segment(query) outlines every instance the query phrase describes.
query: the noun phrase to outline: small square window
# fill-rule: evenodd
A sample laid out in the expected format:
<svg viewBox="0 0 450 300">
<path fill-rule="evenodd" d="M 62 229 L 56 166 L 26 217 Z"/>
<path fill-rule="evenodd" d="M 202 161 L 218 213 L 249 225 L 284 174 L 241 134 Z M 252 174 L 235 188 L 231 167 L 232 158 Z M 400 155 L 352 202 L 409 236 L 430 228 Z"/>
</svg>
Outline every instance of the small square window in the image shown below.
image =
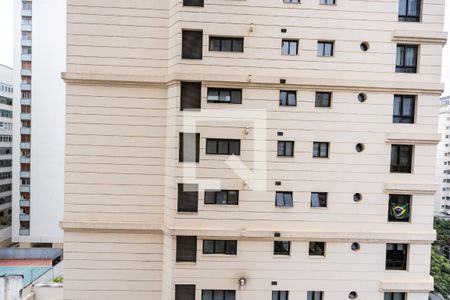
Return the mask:
<svg viewBox="0 0 450 300">
<path fill-rule="evenodd" d="M 319 192 L 312 192 L 311 195 L 311 207 L 327 207 L 327 193 Z"/>
<path fill-rule="evenodd" d="M 289 292 L 287 291 L 272 291 L 272 300 L 289 300 Z"/>
<path fill-rule="evenodd" d="M 327 142 L 314 142 L 313 145 L 313 157 L 327 158 L 329 154 L 329 143 Z"/>
<path fill-rule="evenodd" d="M 323 298 L 323 291 L 308 291 L 307 294 L 307 300 L 322 300 Z"/>
<path fill-rule="evenodd" d="M 300 3 L 300 0 L 283 0 L 284 3 Z"/>
<path fill-rule="evenodd" d="M 274 255 L 290 255 L 290 248 L 291 242 L 289 241 L 275 241 L 274 244 Z"/>
<path fill-rule="evenodd" d="M 183 0 L 183 6 L 196 6 L 203 7 L 204 5 L 204 0 Z"/>
<path fill-rule="evenodd" d="M 330 92 L 316 92 L 315 99 L 315 107 L 330 107 L 331 105 L 331 101 L 332 93 Z"/>
<path fill-rule="evenodd" d="M 279 207 L 293 207 L 293 193 L 291 192 L 276 192 L 275 203 L 276 206 Z"/>
<path fill-rule="evenodd" d="M 320 0 L 320 4 L 325 5 L 333 5 L 335 4 L 335 0 Z"/>
<path fill-rule="evenodd" d="M 282 54 L 285 55 L 298 55 L 298 40 L 282 40 Z"/>
<path fill-rule="evenodd" d="M 420 21 L 421 1 L 422 0 L 399 0 L 399 5 L 398 20 L 404 22 L 418 22 Z"/>
<path fill-rule="evenodd" d="M 406 293 L 402 292 L 385 292 L 384 295 L 384 300 L 406 300 Z"/>
<path fill-rule="evenodd" d="M 408 245 L 406 244 L 398 244 L 388 243 L 386 247 L 386 270 L 406 270 L 407 268 Z"/>
<path fill-rule="evenodd" d="M 323 242 L 310 242 L 309 245 L 309 255 L 312 256 L 325 256 L 325 243 Z"/>
<path fill-rule="evenodd" d="M 412 173 L 412 165 L 413 145 L 391 145 L 391 160 L 390 173 Z"/>
<path fill-rule="evenodd" d="M 414 123 L 416 97 L 412 95 L 394 95 L 394 100 L 393 123 Z"/>
<path fill-rule="evenodd" d="M 195 300 L 195 294 L 196 286 L 194 285 L 175 285 L 175 300 Z"/>
<path fill-rule="evenodd" d="M 396 70 L 397 73 L 417 73 L 418 50 L 419 46 L 417 45 L 412 45 L 408 44 L 406 45 L 399 44 L 397 47 Z"/>
<path fill-rule="evenodd" d="M 389 195 L 389 201 L 388 222 L 410 222 L 411 200 L 411 195 Z"/>
<path fill-rule="evenodd" d="M 296 106 L 297 104 L 297 92 L 295 91 L 280 91 L 280 100 L 279 105 L 282 106 Z"/>
<path fill-rule="evenodd" d="M 334 55 L 334 42 L 330 41 L 318 41 L 317 51 L 317 55 L 321 57 L 330 57 Z"/>
<path fill-rule="evenodd" d="M 278 157 L 293 157 L 294 153 L 294 141 L 278 141 L 278 145 L 277 154 Z"/>
</svg>

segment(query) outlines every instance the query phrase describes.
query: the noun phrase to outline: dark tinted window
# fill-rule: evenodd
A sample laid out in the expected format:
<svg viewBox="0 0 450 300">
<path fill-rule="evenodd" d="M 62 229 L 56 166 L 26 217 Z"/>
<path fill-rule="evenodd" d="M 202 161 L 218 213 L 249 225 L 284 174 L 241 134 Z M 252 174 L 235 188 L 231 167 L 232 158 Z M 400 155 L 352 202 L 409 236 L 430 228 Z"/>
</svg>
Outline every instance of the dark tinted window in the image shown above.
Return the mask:
<svg viewBox="0 0 450 300">
<path fill-rule="evenodd" d="M 178 212 L 197 212 L 198 210 L 198 185 L 196 184 L 178 184 Z"/>
<path fill-rule="evenodd" d="M 181 85 L 181 110 L 192 109 L 200 109 L 201 107 L 201 82 L 182 82 Z"/>
<path fill-rule="evenodd" d="M 415 101 L 416 97 L 411 95 L 395 95 L 394 98 L 393 121 L 393 123 L 414 123 L 415 107 Z"/>
<path fill-rule="evenodd" d="M 316 157 L 327 158 L 329 153 L 329 143 L 327 142 L 314 142 L 313 145 L 313 157 Z"/>
<path fill-rule="evenodd" d="M 237 240 L 204 240 L 203 243 L 203 253 L 206 254 L 217 254 L 236 255 L 237 253 Z"/>
<path fill-rule="evenodd" d="M 412 161 L 413 145 L 391 145 L 391 162 L 390 171 L 394 173 L 411 173 L 412 167 Z"/>
<path fill-rule="evenodd" d="M 335 4 L 335 0 L 320 0 L 320 4 L 328 5 L 332 5 Z"/>
<path fill-rule="evenodd" d="M 236 299 L 234 290 L 202 290 L 202 300 L 234 300 Z"/>
<path fill-rule="evenodd" d="M 207 99 L 208 102 L 227 103 L 241 104 L 242 102 L 242 90 L 240 89 L 235 89 L 215 88 L 208 88 L 208 92 Z"/>
<path fill-rule="evenodd" d="M 308 291 L 307 294 L 307 300 L 322 300 L 323 298 L 323 292 L 321 291 Z"/>
<path fill-rule="evenodd" d="M 325 256 L 325 243 L 323 242 L 310 242 L 309 245 L 309 255 L 312 256 Z"/>
<path fill-rule="evenodd" d="M 210 204 L 231 205 L 238 205 L 239 199 L 239 191 L 237 190 L 222 190 L 218 191 L 214 190 L 206 190 L 205 193 L 205 204 Z"/>
<path fill-rule="evenodd" d="M 327 193 L 319 192 L 312 192 L 311 195 L 311 207 L 327 207 Z"/>
<path fill-rule="evenodd" d="M 293 193 L 291 192 L 276 192 L 275 203 L 277 207 L 292 207 L 293 205 Z"/>
<path fill-rule="evenodd" d="M 176 247 L 176 261 L 179 262 L 196 262 L 197 248 L 197 237 L 195 236 L 177 236 Z"/>
<path fill-rule="evenodd" d="M 203 36 L 203 32 L 201 31 L 197 31 L 183 30 L 182 33 L 182 58 L 185 59 L 202 59 L 202 52 L 203 46 L 202 42 Z"/>
<path fill-rule="evenodd" d="M 206 144 L 206 154 L 232 155 L 230 154 L 240 155 L 240 140 L 228 139 L 207 139 Z"/>
<path fill-rule="evenodd" d="M 411 195 L 389 195 L 388 222 L 410 222 L 411 202 Z"/>
<path fill-rule="evenodd" d="M 408 245 L 406 244 L 397 244 L 389 243 L 388 245 L 387 243 L 386 258 L 386 270 L 406 270 L 407 265 Z"/>
<path fill-rule="evenodd" d="M 232 52 L 243 52 L 244 50 L 244 38 L 221 37 L 220 37 L 210 37 L 210 41 L 209 50 L 211 51 Z"/>
<path fill-rule="evenodd" d="M 289 241 L 274 241 L 274 255 L 290 255 L 290 248 L 291 242 Z"/>
<path fill-rule="evenodd" d="M 332 93 L 330 92 L 316 92 L 315 99 L 315 107 L 330 107 L 331 105 L 331 99 Z"/>
<path fill-rule="evenodd" d="M 289 292 L 287 291 L 272 291 L 272 300 L 289 300 Z"/>
<path fill-rule="evenodd" d="M 203 7 L 204 5 L 204 0 L 183 0 L 183 5 L 186 6 L 199 6 Z"/>
<path fill-rule="evenodd" d="M 278 141 L 277 154 L 277 156 L 283 156 L 292 157 L 294 154 L 294 142 L 292 141 Z"/>
<path fill-rule="evenodd" d="M 199 133 L 179 133 L 179 162 L 199 162 L 200 135 Z"/>
<path fill-rule="evenodd" d="M 175 285 L 175 300 L 195 300 L 195 285 Z"/>
<path fill-rule="evenodd" d="M 406 300 L 406 293 L 402 292 L 385 292 L 384 295 L 384 300 Z"/>
<path fill-rule="evenodd" d="M 295 91 L 280 91 L 280 103 L 279 101 L 280 106 L 296 106 L 297 104 L 297 92 Z"/>
<path fill-rule="evenodd" d="M 396 71 L 396 72 L 403 73 L 416 73 L 417 71 L 418 46 L 416 45 L 397 45 Z"/>
<path fill-rule="evenodd" d="M 419 0 L 399 0 L 399 14 L 398 19 L 399 21 L 410 22 L 418 22 L 420 21 L 421 1 Z"/>
</svg>

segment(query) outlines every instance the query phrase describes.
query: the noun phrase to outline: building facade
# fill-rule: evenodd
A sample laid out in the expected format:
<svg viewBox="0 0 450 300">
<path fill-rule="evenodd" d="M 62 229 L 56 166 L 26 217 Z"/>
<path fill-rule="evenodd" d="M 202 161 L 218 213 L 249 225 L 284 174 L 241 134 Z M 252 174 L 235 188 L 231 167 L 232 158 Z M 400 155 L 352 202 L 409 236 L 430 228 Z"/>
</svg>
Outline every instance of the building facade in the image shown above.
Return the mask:
<svg viewBox="0 0 450 300">
<path fill-rule="evenodd" d="M 441 140 L 437 147 L 436 170 L 436 174 L 440 183 L 438 190 L 435 196 L 435 214 L 445 216 L 450 215 L 450 180 L 449 176 L 450 172 L 450 104 L 450 97 L 443 97 L 441 100 L 441 106 L 439 114 L 439 132 L 441 135 Z"/>
<path fill-rule="evenodd" d="M 14 5 L 15 15 L 15 52 L 14 63 L 15 67 L 14 78 L 15 89 L 14 100 L 14 127 L 13 174 L 13 217 L 12 240 L 25 247 L 34 246 L 62 246 L 62 231 L 59 226 L 63 213 L 64 181 L 64 115 L 65 107 L 64 100 L 65 90 L 61 75 L 65 68 L 65 41 L 66 5 L 64 1 L 45 1 L 16 0 Z"/>
<path fill-rule="evenodd" d="M 438 185 L 435 174 L 439 96 L 444 88 L 439 79 L 442 48 L 447 36 L 443 33 L 444 1 L 409 1 L 289 0 L 194 0 L 144 1 L 68 0 L 66 92 L 66 150 L 64 231 L 65 265 L 64 299 L 261 300 L 307 299 L 426 300 L 434 285 L 430 273 L 431 242 L 435 239 L 433 198 Z"/>
<path fill-rule="evenodd" d="M 6 245 L 2 242 L 8 243 L 11 237 L 11 232 L 10 228 L 11 224 L 12 204 L 12 150 L 13 104 L 13 70 L 6 66 L 0 64 L 0 246 Z"/>
</svg>

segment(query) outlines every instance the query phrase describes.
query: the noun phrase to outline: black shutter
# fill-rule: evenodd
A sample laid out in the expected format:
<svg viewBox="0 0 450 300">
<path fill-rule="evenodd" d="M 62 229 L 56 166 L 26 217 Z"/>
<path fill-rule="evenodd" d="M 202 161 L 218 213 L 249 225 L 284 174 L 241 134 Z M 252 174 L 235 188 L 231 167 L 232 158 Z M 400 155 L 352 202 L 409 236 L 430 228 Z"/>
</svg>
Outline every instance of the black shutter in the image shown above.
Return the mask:
<svg viewBox="0 0 450 300">
<path fill-rule="evenodd" d="M 197 248 L 197 237 L 195 236 L 177 236 L 176 249 L 176 261 L 179 262 L 196 262 Z"/>
<path fill-rule="evenodd" d="M 178 184 L 178 212 L 197 212 L 198 210 L 198 185 L 196 184 Z"/>
<path fill-rule="evenodd" d="M 201 82 L 181 82 L 181 110 L 190 109 L 200 109 L 201 107 Z"/>
<path fill-rule="evenodd" d="M 199 162 L 200 135 L 199 133 L 179 133 L 179 162 Z"/>
<path fill-rule="evenodd" d="M 195 290 L 196 286 L 194 285 L 175 285 L 175 300 L 195 300 Z"/>
<path fill-rule="evenodd" d="M 187 59 L 202 59 L 203 39 L 203 31 L 193 31 L 183 30 L 182 33 L 182 58 Z"/>
<path fill-rule="evenodd" d="M 183 0 L 183 5 L 186 6 L 199 6 L 203 7 L 204 5 L 204 0 Z"/>
</svg>

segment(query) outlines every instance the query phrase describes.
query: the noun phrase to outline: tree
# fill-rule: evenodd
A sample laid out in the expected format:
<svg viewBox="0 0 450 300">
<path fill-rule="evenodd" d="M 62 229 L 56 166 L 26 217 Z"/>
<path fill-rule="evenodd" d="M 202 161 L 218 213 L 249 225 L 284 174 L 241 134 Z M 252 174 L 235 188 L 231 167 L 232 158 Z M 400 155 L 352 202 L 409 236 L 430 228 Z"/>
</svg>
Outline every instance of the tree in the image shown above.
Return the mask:
<svg viewBox="0 0 450 300">
<path fill-rule="evenodd" d="M 435 291 L 442 295 L 446 300 L 450 294 L 450 263 L 448 259 L 444 256 L 438 253 L 439 250 L 437 246 L 433 246 L 432 251 L 431 270 L 431 274 L 434 278 L 434 287 Z"/>
</svg>

